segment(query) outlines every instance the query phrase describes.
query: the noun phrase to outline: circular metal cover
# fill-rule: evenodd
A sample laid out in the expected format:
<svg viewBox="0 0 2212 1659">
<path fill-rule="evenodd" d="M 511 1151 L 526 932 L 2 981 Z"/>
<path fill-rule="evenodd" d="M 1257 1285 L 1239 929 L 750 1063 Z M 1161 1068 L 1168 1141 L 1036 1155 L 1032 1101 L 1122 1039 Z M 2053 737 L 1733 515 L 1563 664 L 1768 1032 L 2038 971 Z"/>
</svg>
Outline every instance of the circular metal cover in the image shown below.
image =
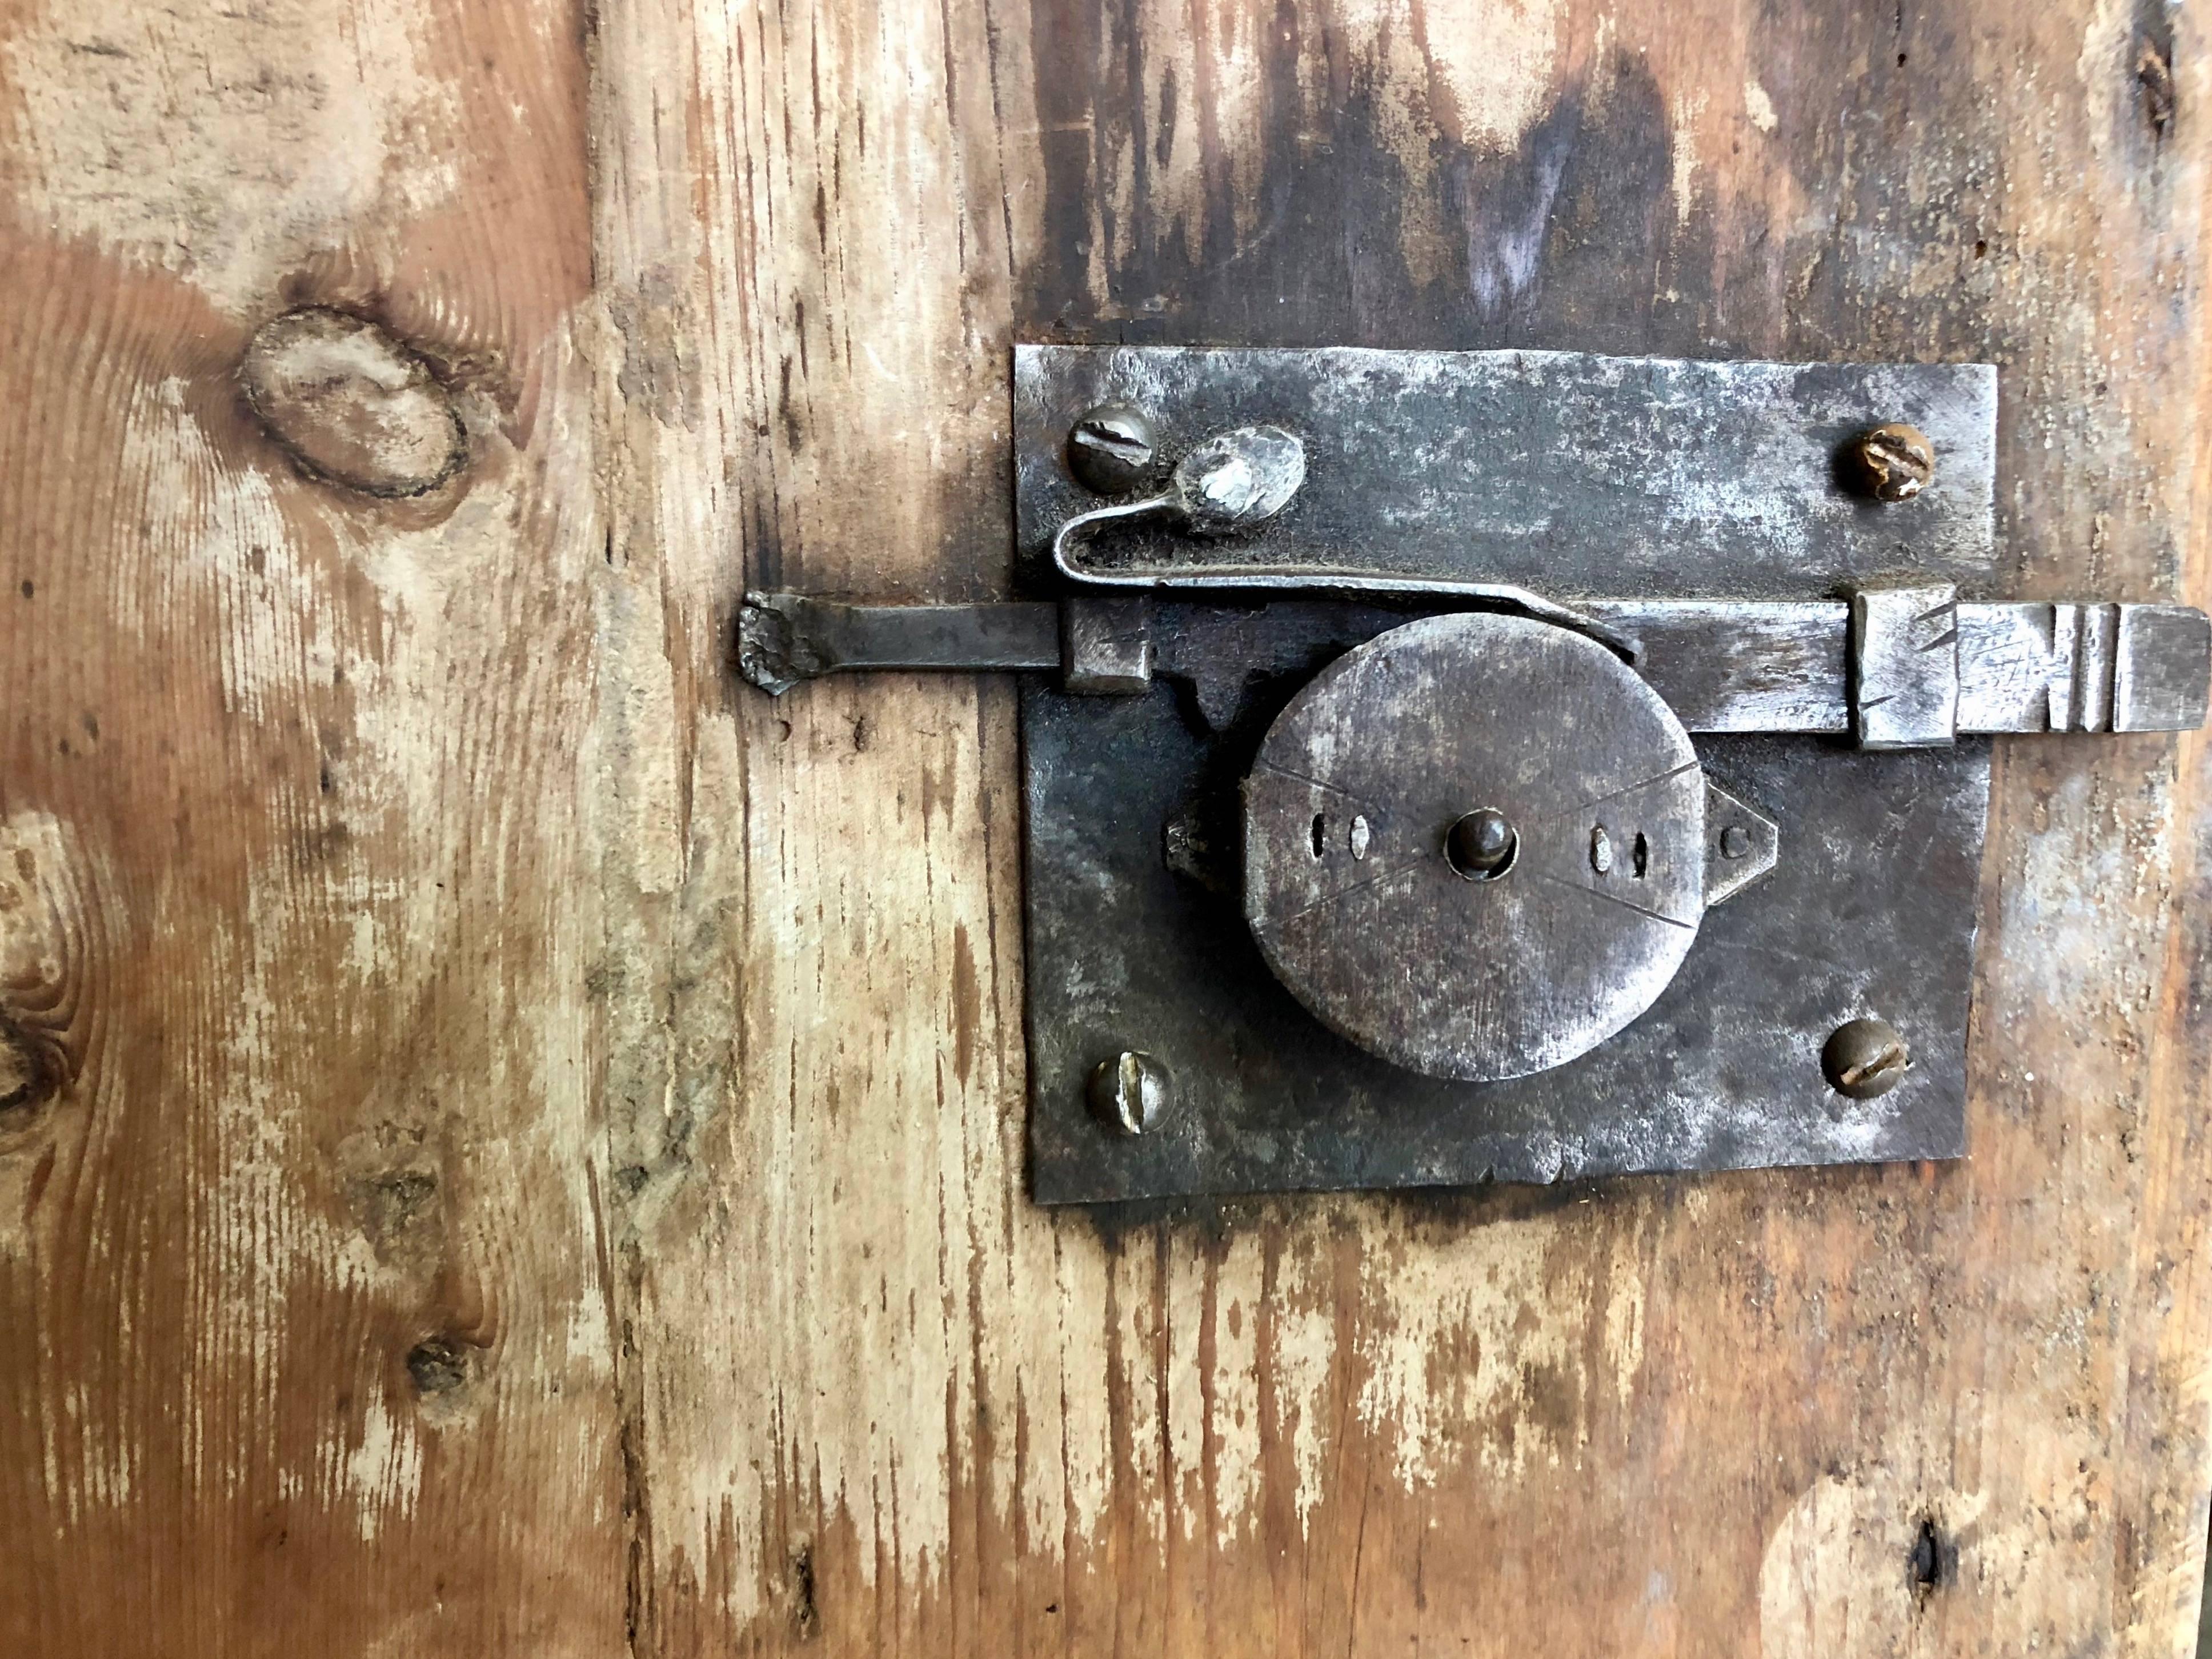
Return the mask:
<svg viewBox="0 0 2212 1659">
<path fill-rule="evenodd" d="M 1431 1075 L 1478 1080 L 1511 1079 L 1564 1063 L 1613 1035 L 1644 1012 L 1671 980 L 1693 941 L 1704 911 L 1705 782 L 1687 735 L 1663 699 L 1604 646 L 1563 628 L 1507 615 L 1476 613 L 1428 617 L 1381 635 L 1330 665 L 1299 693 L 1271 728 L 1245 785 L 1245 912 L 1273 970 L 1310 1011 L 1341 1036 L 1394 1062 Z M 1474 813 L 1503 815 L 1513 842 L 1499 868 L 1498 827 L 1486 817 L 1452 830 Z"/>
</svg>

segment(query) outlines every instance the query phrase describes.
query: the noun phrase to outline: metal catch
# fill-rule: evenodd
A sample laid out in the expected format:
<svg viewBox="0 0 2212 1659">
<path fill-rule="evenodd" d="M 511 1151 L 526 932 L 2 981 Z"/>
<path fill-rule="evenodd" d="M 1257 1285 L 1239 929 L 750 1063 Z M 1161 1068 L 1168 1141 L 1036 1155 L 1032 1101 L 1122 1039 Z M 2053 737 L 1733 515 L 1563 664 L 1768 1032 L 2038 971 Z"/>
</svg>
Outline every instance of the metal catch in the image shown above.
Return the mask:
<svg viewBox="0 0 2212 1659">
<path fill-rule="evenodd" d="M 1953 1155 L 1963 1146 L 1963 1047 L 1990 733 L 2172 732 L 2202 725 L 2212 683 L 2212 623 L 2197 609 L 2144 602 L 2024 602 L 1993 597 L 1996 374 L 1985 367 L 1688 363 L 1555 354 L 1021 347 L 1015 356 L 1020 599 L 996 605 L 876 606 L 793 594 L 747 594 L 738 622 L 739 672 L 771 694 L 828 673 L 896 668 L 1024 673 L 1034 1189 L 1043 1201 Z"/>
</svg>

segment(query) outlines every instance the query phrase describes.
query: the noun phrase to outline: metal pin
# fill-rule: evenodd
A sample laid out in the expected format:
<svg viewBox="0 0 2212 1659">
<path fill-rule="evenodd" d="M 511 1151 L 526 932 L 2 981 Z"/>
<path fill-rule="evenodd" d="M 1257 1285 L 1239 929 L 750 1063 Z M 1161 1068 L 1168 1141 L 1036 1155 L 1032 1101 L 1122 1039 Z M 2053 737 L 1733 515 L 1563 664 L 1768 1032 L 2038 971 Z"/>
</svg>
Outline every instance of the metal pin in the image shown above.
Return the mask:
<svg viewBox="0 0 2212 1659">
<path fill-rule="evenodd" d="M 1510 821 L 1497 809 L 1485 808 L 1465 814 L 1453 823 L 1446 836 L 1446 854 L 1454 869 L 1468 880 L 1490 880 L 1505 874 L 1517 850 L 1517 836 Z"/>
</svg>

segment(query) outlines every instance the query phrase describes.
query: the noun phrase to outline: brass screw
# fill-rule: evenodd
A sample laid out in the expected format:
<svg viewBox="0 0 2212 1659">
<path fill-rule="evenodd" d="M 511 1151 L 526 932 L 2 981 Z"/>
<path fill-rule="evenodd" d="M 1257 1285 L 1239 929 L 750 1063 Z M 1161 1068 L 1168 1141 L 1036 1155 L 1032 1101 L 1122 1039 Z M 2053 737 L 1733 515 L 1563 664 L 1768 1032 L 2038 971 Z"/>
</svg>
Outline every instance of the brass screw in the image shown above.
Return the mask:
<svg viewBox="0 0 2212 1659">
<path fill-rule="evenodd" d="M 1935 453 L 1929 438 L 1909 424 L 1888 423 L 1863 433 L 1856 441 L 1855 453 L 1868 491 L 1882 502 L 1900 502 L 1915 497 L 1932 481 L 1935 467 Z"/>
<path fill-rule="evenodd" d="M 1828 1083 L 1838 1092 L 1851 1099 L 1869 1100 L 1890 1091 L 1903 1078 L 1912 1064 L 1908 1047 L 1894 1027 L 1879 1018 L 1860 1018 L 1837 1027 L 1824 1047 L 1820 1061 Z"/>
</svg>

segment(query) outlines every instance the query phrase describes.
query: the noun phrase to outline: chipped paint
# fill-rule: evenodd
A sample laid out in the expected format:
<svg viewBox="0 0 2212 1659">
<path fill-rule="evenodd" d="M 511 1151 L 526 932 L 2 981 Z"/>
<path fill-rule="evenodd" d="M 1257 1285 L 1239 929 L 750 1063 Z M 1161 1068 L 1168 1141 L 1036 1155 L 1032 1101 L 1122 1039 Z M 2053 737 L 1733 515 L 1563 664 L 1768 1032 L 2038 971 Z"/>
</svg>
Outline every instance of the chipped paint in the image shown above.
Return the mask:
<svg viewBox="0 0 2212 1659">
<path fill-rule="evenodd" d="M 1672 127 L 1670 155 L 1672 194 L 1677 226 L 1687 226 L 1695 206 L 1694 178 L 1698 163 L 1697 139 L 1699 123 L 1708 106 L 1709 94 L 1701 88 L 1677 92 L 1671 104 Z"/>
<path fill-rule="evenodd" d="M 1771 135 L 1778 125 L 1775 108 L 1766 90 L 1755 78 L 1748 78 L 1742 83 L 1746 116 L 1759 132 Z"/>
<path fill-rule="evenodd" d="M 393 1418 L 380 1395 L 372 1397 L 363 1415 L 360 1439 L 345 1457 L 341 1470 L 357 1513 L 362 1540 L 373 1542 L 387 1520 L 405 1520 L 419 1498 L 422 1470 L 422 1449 L 412 1427 Z"/>
</svg>

